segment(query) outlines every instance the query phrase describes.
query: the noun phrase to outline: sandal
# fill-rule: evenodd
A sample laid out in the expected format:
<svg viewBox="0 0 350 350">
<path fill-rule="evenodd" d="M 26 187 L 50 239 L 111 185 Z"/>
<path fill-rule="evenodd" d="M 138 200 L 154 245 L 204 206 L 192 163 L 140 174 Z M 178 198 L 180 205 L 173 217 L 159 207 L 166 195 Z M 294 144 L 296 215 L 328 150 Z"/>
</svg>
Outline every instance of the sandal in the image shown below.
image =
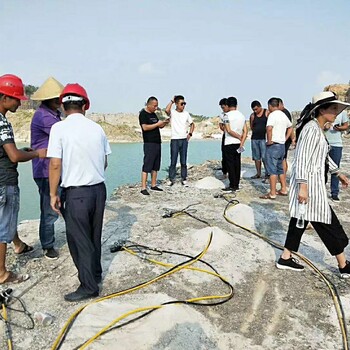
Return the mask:
<svg viewBox="0 0 350 350">
<path fill-rule="evenodd" d="M 23 242 L 24 248 L 20 251 L 22 252 L 14 253 L 18 255 L 25 254 L 34 250 L 35 249 L 31 246 L 30 246 Z"/>
<path fill-rule="evenodd" d="M 270 193 L 268 193 L 266 194 L 258 197 L 261 199 L 266 199 L 275 200 L 276 198 L 276 196 L 272 197 Z"/>
<path fill-rule="evenodd" d="M 261 175 L 260 177 L 257 173 L 256 175 L 249 177 L 252 179 L 257 179 L 261 178 Z"/>
<path fill-rule="evenodd" d="M 29 275 L 23 275 L 15 274 L 14 272 L 10 271 L 8 276 L 4 281 L 0 283 L 0 285 L 2 284 L 13 283 L 15 284 L 23 282 L 29 279 Z"/>
<path fill-rule="evenodd" d="M 288 196 L 288 192 L 286 193 L 280 192 L 282 191 L 277 191 L 277 195 L 284 196 Z"/>
</svg>

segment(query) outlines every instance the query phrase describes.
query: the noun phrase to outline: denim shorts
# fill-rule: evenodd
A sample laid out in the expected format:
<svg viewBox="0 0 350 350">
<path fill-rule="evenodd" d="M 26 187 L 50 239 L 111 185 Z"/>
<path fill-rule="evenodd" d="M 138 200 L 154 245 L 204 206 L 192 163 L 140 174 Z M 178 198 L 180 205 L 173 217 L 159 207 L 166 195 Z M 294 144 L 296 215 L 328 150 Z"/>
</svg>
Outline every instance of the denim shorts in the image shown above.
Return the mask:
<svg viewBox="0 0 350 350">
<path fill-rule="evenodd" d="M 283 162 L 285 151 L 285 145 L 283 144 L 273 143 L 275 144 L 270 145 L 266 147 L 266 152 L 265 163 L 266 169 L 269 175 L 280 175 L 284 173 L 282 164 Z"/>
<path fill-rule="evenodd" d="M 253 139 L 251 140 L 252 158 L 254 160 L 263 160 L 265 159 L 266 147 L 266 140 L 264 139 Z"/>
<path fill-rule="evenodd" d="M 11 243 L 16 233 L 17 229 L 18 214 L 19 210 L 20 197 L 19 186 L 13 186 L 7 185 L 5 186 L 0 186 L 0 243 Z"/>
</svg>

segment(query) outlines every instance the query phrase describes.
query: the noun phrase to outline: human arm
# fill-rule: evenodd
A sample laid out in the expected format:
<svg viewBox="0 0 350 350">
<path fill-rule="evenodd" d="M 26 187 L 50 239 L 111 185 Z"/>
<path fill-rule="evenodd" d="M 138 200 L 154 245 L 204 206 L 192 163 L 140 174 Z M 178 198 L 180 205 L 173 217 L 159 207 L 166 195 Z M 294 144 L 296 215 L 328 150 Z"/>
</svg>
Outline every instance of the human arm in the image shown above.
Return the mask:
<svg viewBox="0 0 350 350">
<path fill-rule="evenodd" d="M 246 123 L 244 123 L 243 130 L 243 132 L 241 140 L 240 147 L 243 147 L 247 137 L 248 133 L 248 128 Z"/>
<path fill-rule="evenodd" d="M 335 125 L 334 127 L 333 125 L 333 129 L 340 132 L 342 131 L 346 131 L 348 128 L 349 124 L 350 123 L 346 122 L 344 123 L 343 123 L 338 126 Z"/>
<path fill-rule="evenodd" d="M 292 127 L 288 127 L 286 131 L 286 136 L 285 140 L 287 141 L 291 136 L 293 132 L 293 131 Z"/>
<path fill-rule="evenodd" d="M 254 115 L 254 114 L 253 112 L 250 116 L 249 121 L 251 131 L 252 130 L 253 130 Z"/>
<path fill-rule="evenodd" d="M 170 116 L 171 112 L 171 108 L 174 103 L 174 97 L 168 104 L 165 109 L 165 111 L 168 116 Z"/>
<path fill-rule="evenodd" d="M 190 129 L 188 134 L 187 135 L 187 141 L 189 141 L 192 136 L 195 126 L 196 125 L 192 122 L 190 125 Z"/>
<path fill-rule="evenodd" d="M 16 147 L 15 143 L 4 143 L 3 147 L 10 160 L 14 163 L 21 162 L 25 162 L 35 158 L 45 158 L 46 156 L 47 149 L 45 148 L 32 151 L 27 151 L 19 149 Z"/>
<path fill-rule="evenodd" d="M 272 139 L 272 132 L 273 126 L 270 125 L 266 127 L 267 143 L 267 145 L 269 145 L 273 144 Z"/>
<path fill-rule="evenodd" d="M 167 120 L 161 121 L 160 120 L 156 123 L 152 124 L 141 124 L 141 126 L 144 131 L 149 131 L 158 128 L 162 128 L 169 123 L 169 119 L 165 119 Z"/>
<path fill-rule="evenodd" d="M 51 207 L 57 214 L 61 214 L 60 210 L 61 206 L 61 203 L 60 198 L 58 195 L 58 188 L 60 180 L 61 174 L 62 162 L 60 158 L 52 158 L 50 159 L 49 170 L 49 176 L 50 198 L 50 203 Z"/>
</svg>

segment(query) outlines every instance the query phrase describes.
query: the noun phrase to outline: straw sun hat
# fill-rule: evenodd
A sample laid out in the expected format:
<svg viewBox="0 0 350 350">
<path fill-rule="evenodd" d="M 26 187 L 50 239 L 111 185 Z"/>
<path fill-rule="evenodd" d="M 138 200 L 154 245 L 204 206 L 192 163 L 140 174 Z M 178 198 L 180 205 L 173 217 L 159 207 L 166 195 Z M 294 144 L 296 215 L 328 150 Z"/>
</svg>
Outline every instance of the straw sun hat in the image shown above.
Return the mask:
<svg viewBox="0 0 350 350">
<path fill-rule="evenodd" d="M 61 83 L 54 78 L 53 77 L 49 77 L 40 87 L 31 97 L 31 100 L 38 101 L 42 101 L 57 98 L 59 97 L 64 87 Z"/>
<path fill-rule="evenodd" d="M 333 103 L 337 105 L 337 115 L 341 113 L 342 111 L 350 106 L 350 103 L 344 102 L 338 99 L 336 94 L 330 91 L 325 91 L 313 96 L 312 99 L 312 103 L 313 107 L 309 113 L 311 114 L 313 112 L 318 108 L 323 105 L 327 103 Z"/>
</svg>

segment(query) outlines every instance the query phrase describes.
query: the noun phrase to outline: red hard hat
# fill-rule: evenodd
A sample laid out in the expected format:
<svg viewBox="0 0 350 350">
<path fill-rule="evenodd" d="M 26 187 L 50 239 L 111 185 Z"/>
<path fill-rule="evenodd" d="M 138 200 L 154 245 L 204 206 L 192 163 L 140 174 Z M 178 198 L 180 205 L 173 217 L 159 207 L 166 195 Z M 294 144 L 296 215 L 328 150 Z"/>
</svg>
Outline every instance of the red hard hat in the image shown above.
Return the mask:
<svg viewBox="0 0 350 350">
<path fill-rule="evenodd" d="M 83 98 L 86 102 L 85 106 L 85 110 L 88 110 L 90 106 L 90 102 L 86 91 L 82 86 L 76 83 L 74 84 L 67 84 L 64 88 L 60 96 L 60 103 L 62 103 L 62 101 L 63 97 L 68 95 L 79 96 Z"/>
<path fill-rule="evenodd" d="M 10 74 L 5 74 L 7 75 L 0 76 L 0 93 L 17 99 L 24 100 L 28 100 L 24 93 L 24 86 L 22 80 L 18 77 L 14 75 Z"/>
</svg>

